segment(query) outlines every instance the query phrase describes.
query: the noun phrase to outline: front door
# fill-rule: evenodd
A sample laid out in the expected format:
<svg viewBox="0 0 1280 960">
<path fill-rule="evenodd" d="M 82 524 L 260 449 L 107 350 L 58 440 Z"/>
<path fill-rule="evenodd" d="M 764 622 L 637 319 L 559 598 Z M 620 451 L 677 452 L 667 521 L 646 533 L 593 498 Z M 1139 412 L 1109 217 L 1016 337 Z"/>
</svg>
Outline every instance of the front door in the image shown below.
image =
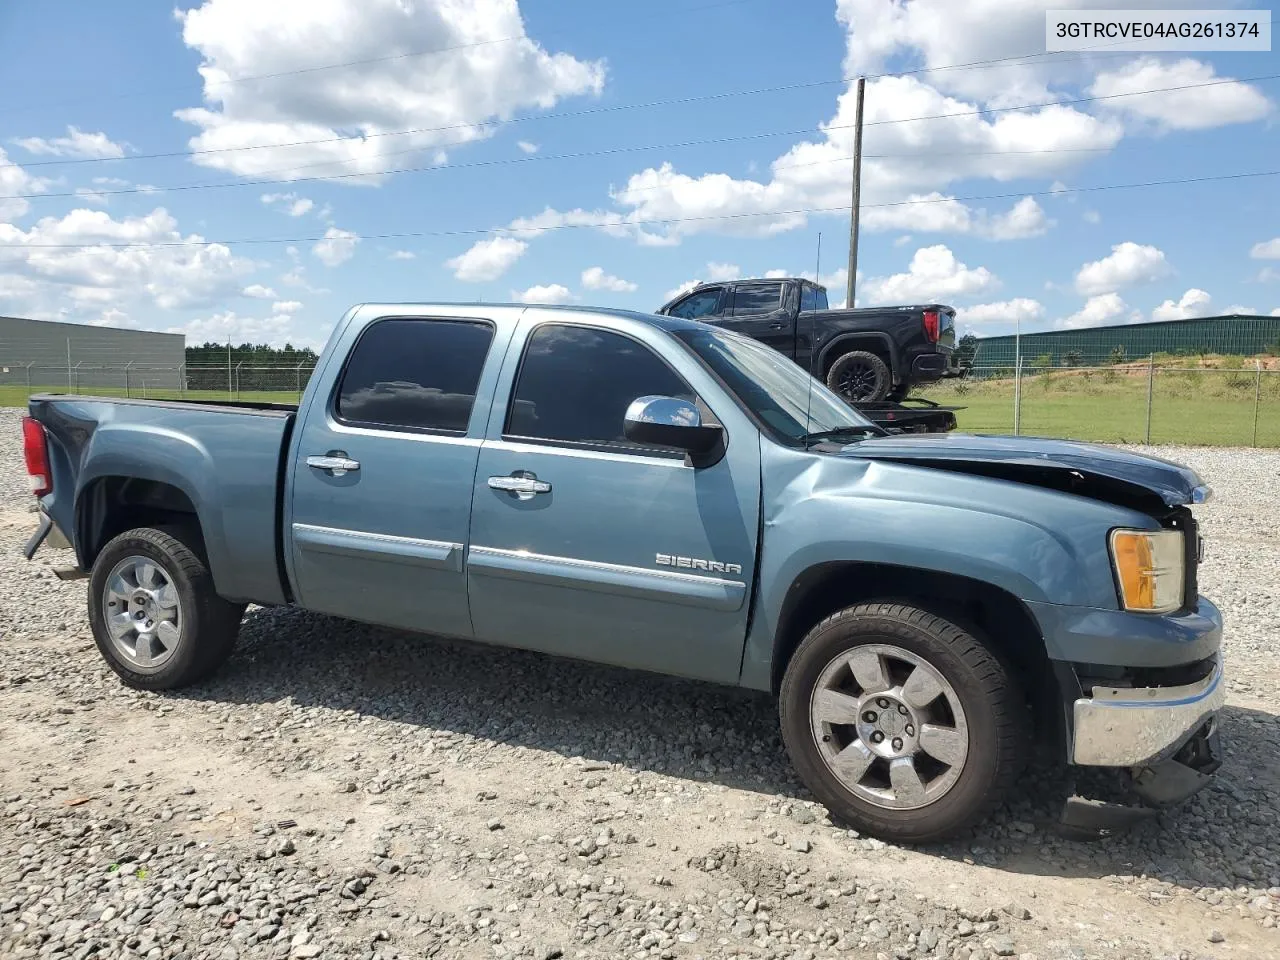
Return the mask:
<svg viewBox="0 0 1280 960">
<path fill-rule="evenodd" d="M 593 660 L 725 682 L 737 681 L 746 629 L 756 550 L 759 495 L 759 445 L 755 434 L 730 437 L 726 455 L 715 465 L 695 469 L 671 449 L 637 446 L 623 436 L 623 415 L 632 401 L 646 395 L 680 396 L 699 402 L 707 419 L 715 417 L 685 380 L 637 336 L 574 323 L 522 320 L 513 352 L 528 331 L 504 420 L 493 419 L 480 454 L 475 486 L 468 567 L 475 634 L 480 639 Z M 494 406 L 502 406 L 506 375 Z M 648 336 L 666 336 L 648 327 Z"/>
<path fill-rule="evenodd" d="M 308 609 L 379 624 L 460 637 L 471 636 L 464 563 L 471 495 L 487 404 L 476 412 L 477 431 L 469 433 L 478 384 L 494 337 L 494 325 L 481 320 L 392 318 L 374 321 L 359 335 L 331 398 L 316 397 L 301 429 L 294 472 L 290 531 L 294 578 L 300 603 Z"/>
</svg>

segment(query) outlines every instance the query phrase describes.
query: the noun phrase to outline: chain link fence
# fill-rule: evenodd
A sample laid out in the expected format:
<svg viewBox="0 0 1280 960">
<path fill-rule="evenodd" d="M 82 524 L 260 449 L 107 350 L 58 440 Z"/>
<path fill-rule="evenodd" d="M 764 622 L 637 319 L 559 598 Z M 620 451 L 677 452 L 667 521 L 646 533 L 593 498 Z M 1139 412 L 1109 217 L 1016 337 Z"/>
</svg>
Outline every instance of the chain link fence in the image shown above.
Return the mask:
<svg viewBox="0 0 1280 960">
<path fill-rule="evenodd" d="M 1100 442 L 1280 447 L 1280 358 L 1222 357 L 1212 365 L 1188 366 L 1185 359 L 1159 362 L 1154 354 L 1142 361 L 1093 366 L 1056 367 L 1023 361 L 1019 367 L 973 365 L 966 377 L 927 387 L 918 394 L 945 405 L 964 408 L 956 412 L 960 430 L 969 432 L 1045 436 Z"/>
<path fill-rule="evenodd" d="M 1223 357 L 1192 366 L 1189 358 L 1152 355 L 1141 361 L 1112 363 L 1102 366 L 1052 366 L 1036 356 L 1017 365 L 974 365 L 966 377 L 928 386 L 916 394 L 956 408 L 960 431 L 1045 436 L 1100 442 L 1280 447 L 1280 357 Z M 84 362 L 63 366 L 11 363 L 0 366 L 0 406 L 25 406 L 28 395 L 41 392 L 88 394 L 146 399 L 240 400 L 297 403 L 313 371 L 313 365 L 269 366 L 247 364 L 162 366 L 142 364 L 96 364 Z"/>
<path fill-rule="evenodd" d="M 30 363 L 9 363 L 0 365 L 0 406 L 24 406 L 28 395 L 41 392 L 83 394 L 142 399 L 254 400 L 276 402 L 298 402 L 314 368 L 310 362 L 289 366 L 265 366 L 236 363 L 218 366 L 204 365 L 101 364 L 78 362 L 59 366 Z"/>
</svg>

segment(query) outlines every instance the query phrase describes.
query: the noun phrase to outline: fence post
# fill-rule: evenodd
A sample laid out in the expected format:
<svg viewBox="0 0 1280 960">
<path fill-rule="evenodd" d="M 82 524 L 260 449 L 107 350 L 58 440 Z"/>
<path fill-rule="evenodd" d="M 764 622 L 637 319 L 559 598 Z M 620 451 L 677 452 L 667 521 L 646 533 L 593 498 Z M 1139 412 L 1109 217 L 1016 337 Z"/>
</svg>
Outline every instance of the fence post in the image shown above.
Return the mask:
<svg viewBox="0 0 1280 960">
<path fill-rule="evenodd" d="M 1153 392 L 1154 370 L 1154 354 L 1150 353 L 1149 360 L 1146 405 L 1145 443 L 1149 445 L 1151 442 L 1151 431 Z"/>
<path fill-rule="evenodd" d="M 1013 431 L 1015 436 L 1020 435 L 1021 393 L 1022 365 L 1022 360 L 1020 356 L 1016 362 L 1015 373 L 1014 410 L 1014 427 Z"/>
<path fill-rule="evenodd" d="M 298 395 L 299 404 L 301 402 L 302 392 L 301 381 L 301 377 L 300 373 L 303 362 L 300 361 L 295 370 L 296 388 Z"/>
<path fill-rule="evenodd" d="M 234 372 L 235 382 L 235 399 L 239 401 L 240 395 L 240 370 L 244 362 L 244 361 L 236 363 Z"/>
<path fill-rule="evenodd" d="M 29 396 L 32 390 L 31 373 L 31 368 L 35 362 L 31 362 L 26 365 L 25 371 L 27 391 Z"/>
<path fill-rule="evenodd" d="M 1262 367 L 1260 359 L 1255 359 L 1255 399 L 1252 436 L 1252 446 L 1257 448 L 1257 430 L 1260 399 L 1260 390 Z"/>
<path fill-rule="evenodd" d="M 85 361 L 80 361 L 75 364 L 74 371 L 74 388 L 71 392 L 78 394 L 79 392 L 79 368 Z"/>
<path fill-rule="evenodd" d="M 126 399 L 131 399 L 129 371 L 133 361 L 129 361 L 126 365 L 124 372 L 124 376 L 126 392 Z M 144 390 L 144 400 L 145 398 L 145 388 Z"/>
<path fill-rule="evenodd" d="M 71 338 L 67 337 L 67 363 L 68 385 L 68 393 L 76 393 L 73 387 L 72 356 L 71 343 Z"/>
<path fill-rule="evenodd" d="M 178 382 L 180 397 L 185 399 L 186 389 L 186 384 L 185 371 L 186 365 L 185 362 L 179 365 L 178 374 L 179 382 Z"/>
</svg>

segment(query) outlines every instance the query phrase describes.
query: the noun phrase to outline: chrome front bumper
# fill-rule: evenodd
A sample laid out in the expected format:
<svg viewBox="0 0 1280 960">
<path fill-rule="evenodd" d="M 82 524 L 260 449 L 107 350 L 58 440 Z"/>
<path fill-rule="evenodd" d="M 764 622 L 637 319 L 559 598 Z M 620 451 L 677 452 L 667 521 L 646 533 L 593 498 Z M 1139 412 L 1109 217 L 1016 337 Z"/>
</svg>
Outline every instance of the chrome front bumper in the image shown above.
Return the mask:
<svg viewBox="0 0 1280 960">
<path fill-rule="evenodd" d="M 1226 695 L 1221 654 L 1217 654 L 1211 671 L 1205 678 L 1192 684 L 1174 687 L 1124 688 L 1094 687 L 1091 697 L 1077 699 L 1074 703 L 1074 738 L 1072 761 L 1080 766 L 1139 767 L 1159 762 L 1173 755 L 1224 706 Z"/>
</svg>

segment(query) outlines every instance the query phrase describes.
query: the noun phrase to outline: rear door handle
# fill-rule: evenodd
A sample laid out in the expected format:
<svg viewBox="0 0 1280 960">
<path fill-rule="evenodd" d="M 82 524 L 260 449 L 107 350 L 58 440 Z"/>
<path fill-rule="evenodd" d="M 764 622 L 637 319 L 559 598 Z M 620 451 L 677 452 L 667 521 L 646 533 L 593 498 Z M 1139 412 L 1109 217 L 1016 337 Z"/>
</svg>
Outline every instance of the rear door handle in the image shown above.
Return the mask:
<svg viewBox="0 0 1280 960">
<path fill-rule="evenodd" d="M 342 476 L 349 472 L 359 471 L 361 465 L 358 461 L 341 456 L 323 455 L 325 456 L 308 456 L 306 462 L 308 466 L 329 472 L 336 477 Z"/>
<path fill-rule="evenodd" d="M 513 493 L 519 501 L 532 499 L 535 495 L 550 492 L 552 488 L 549 482 L 537 480 L 534 475 L 510 475 L 508 476 L 492 476 L 488 478 L 488 486 L 493 489 Z"/>
</svg>

